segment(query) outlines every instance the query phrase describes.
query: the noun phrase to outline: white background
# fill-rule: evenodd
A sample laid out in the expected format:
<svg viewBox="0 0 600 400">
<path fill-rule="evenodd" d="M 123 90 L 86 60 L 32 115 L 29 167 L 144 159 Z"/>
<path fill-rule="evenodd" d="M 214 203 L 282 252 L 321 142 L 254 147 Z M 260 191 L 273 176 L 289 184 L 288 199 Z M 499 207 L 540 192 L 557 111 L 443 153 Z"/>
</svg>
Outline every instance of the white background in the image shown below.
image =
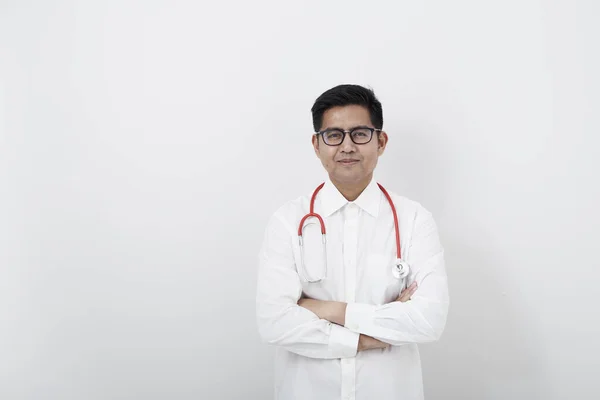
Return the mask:
<svg viewBox="0 0 600 400">
<path fill-rule="evenodd" d="M 268 216 L 283 203 L 313 190 L 325 174 L 310 145 L 312 103 L 321 92 L 342 82 L 372 86 L 382 102 L 389 145 L 378 166 L 377 179 L 388 188 L 422 203 L 436 217 L 446 252 L 452 302 L 446 331 L 440 342 L 421 346 L 427 399 L 600 399 L 598 263 L 600 106 L 600 7 L 598 1 L 393 1 L 281 2 L 272 0 L 247 2 L 147 1 L 1 1 L 0 10 L 0 399 L 269 399 L 272 392 L 272 349 L 261 344 L 253 321 L 257 255 Z"/>
</svg>

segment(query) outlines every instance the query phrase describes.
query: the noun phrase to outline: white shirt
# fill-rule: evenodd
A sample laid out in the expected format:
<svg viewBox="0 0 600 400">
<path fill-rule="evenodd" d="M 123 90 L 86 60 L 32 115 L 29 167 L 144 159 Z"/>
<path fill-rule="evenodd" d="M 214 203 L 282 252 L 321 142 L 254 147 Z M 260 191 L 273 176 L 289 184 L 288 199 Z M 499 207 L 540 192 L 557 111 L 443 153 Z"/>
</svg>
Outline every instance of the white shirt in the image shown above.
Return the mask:
<svg viewBox="0 0 600 400">
<path fill-rule="evenodd" d="M 437 341 L 445 328 L 449 301 L 443 250 L 432 215 L 418 203 L 388 191 L 397 209 L 400 232 L 402 258 L 410 264 L 410 273 L 406 280 L 399 280 L 391 274 L 396 256 L 396 244 L 393 217 L 389 203 L 373 179 L 360 196 L 353 202 L 348 202 L 328 179 L 315 200 L 315 212 L 320 214 L 326 225 L 327 277 L 320 282 L 310 283 L 302 277 L 317 278 L 324 274 L 320 229 L 318 224 L 309 226 L 304 232 L 306 274 L 298 273 L 301 266 L 298 226 L 303 216 L 309 212 L 310 196 L 303 196 L 282 206 L 270 217 L 260 255 L 256 302 L 258 328 L 263 341 L 276 346 L 275 375 L 275 399 L 329 400 L 336 399 L 351 400 L 424 399 L 418 343 Z M 345 326 L 333 324 L 296 304 L 303 294 L 314 299 L 347 302 Z M 391 344 L 387 349 L 375 349 L 357 352 L 358 338 L 361 333 Z M 403 288 L 416 280 L 419 287 L 409 302 L 394 302 Z"/>
</svg>

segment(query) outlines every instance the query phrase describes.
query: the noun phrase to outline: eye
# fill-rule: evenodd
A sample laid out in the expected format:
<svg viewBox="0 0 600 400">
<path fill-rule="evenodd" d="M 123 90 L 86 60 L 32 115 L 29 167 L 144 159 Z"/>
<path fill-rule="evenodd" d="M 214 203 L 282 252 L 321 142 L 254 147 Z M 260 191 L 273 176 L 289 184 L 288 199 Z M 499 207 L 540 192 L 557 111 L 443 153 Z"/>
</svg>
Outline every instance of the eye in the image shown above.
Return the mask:
<svg viewBox="0 0 600 400">
<path fill-rule="evenodd" d="M 365 129 L 358 129 L 354 131 L 352 133 L 354 137 L 363 138 L 367 137 L 370 135 L 370 131 Z"/>
<path fill-rule="evenodd" d="M 330 131 L 325 133 L 326 138 L 332 140 L 338 140 L 342 137 L 342 133 L 338 131 Z"/>
</svg>

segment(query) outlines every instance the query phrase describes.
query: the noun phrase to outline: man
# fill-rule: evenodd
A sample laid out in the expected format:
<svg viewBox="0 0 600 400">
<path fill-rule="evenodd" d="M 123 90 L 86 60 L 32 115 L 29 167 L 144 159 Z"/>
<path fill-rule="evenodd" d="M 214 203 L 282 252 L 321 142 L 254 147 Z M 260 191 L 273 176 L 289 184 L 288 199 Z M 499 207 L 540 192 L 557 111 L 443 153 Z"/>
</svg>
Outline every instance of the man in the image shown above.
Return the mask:
<svg viewBox="0 0 600 400">
<path fill-rule="evenodd" d="M 397 251 L 392 206 L 373 178 L 374 169 L 388 142 L 388 135 L 382 130 L 383 122 L 382 107 L 372 91 L 357 85 L 341 85 L 324 92 L 312 106 L 313 123 L 316 133 L 311 137 L 314 150 L 328 174 L 328 179 L 315 198 L 314 211 L 322 218 L 326 231 L 326 244 L 322 242 L 318 217 L 309 217 L 303 223 L 301 248 L 298 229 L 300 222 L 310 210 L 311 196 L 303 196 L 282 206 L 270 219 L 260 254 L 257 290 L 257 323 L 263 341 L 276 346 L 275 399 L 314 400 L 351 399 L 355 400 L 424 399 L 418 343 L 432 342 L 440 338 L 445 326 L 449 300 L 443 251 L 432 215 L 417 202 L 389 192 L 397 213 L 401 246 L 401 258 L 409 264 L 408 275 L 403 279 L 394 273 Z"/>
</svg>

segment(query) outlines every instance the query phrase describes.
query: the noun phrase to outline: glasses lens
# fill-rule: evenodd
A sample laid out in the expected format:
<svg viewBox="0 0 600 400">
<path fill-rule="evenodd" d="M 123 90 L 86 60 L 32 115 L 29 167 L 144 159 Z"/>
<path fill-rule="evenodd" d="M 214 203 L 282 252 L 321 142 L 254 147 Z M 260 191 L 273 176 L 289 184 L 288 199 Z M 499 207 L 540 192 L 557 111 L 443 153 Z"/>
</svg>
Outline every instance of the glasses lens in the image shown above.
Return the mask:
<svg viewBox="0 0 600 400">
<path fill-rule="evenodd" d="M 355 143 L 359 144 L 363 144 L 368 142 L 371 140 L 372 130 L 368 129 L 359 128 L 352 131 L 351 135 Z"/>
<path fill-rule="evenodd" d="M 326 144 L 333 145 L 337 145 L 341 143 L 344 135 L 342 131 L 336 130 L 331 130 L 323 133 L 323 140 L 324 140 Z"/>
</svg>

